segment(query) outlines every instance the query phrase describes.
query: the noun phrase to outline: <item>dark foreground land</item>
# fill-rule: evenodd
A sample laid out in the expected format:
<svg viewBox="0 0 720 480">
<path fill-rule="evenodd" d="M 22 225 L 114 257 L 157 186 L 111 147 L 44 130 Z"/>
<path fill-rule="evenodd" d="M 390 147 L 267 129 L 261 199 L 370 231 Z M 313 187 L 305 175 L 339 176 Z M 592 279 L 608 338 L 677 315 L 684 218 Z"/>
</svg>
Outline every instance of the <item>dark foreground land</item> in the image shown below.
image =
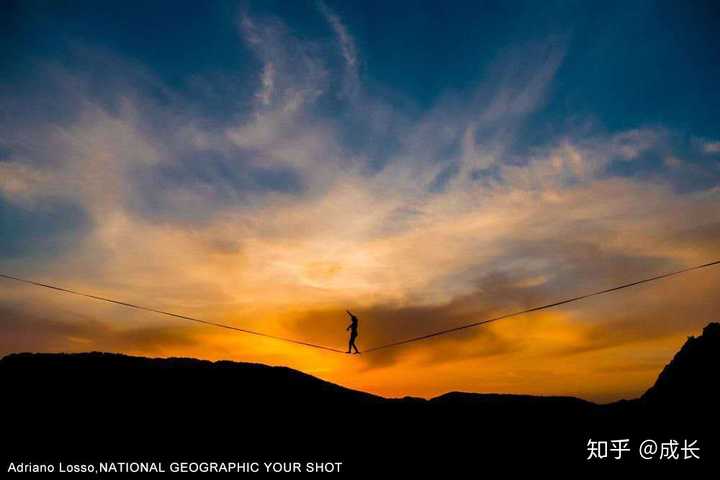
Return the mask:
<svg viewBox="0 0 720 480">
<path fill-rule="evenodd" d="M 720 324 L 709 324 L 700 337 L 690 338 L 663 371 L 654 386 L 640 398 L 602 406 L 575 398 L 451 393 L 432 399 L 387 399 L 344 388 L 290 369 L 253 364 L 175 358 L 153 359 L 103 353 L 69 354 L 13 354 L 0 359 L 3 475 L 11 461 L 28 463 L 122 461 L 248 461 L 315 462 L 343 462 L 342 472 L 365 477 L 435 473 L 444 478 L 456 478 L 461 472 L 477 478 L 488 475 L 492 466 L 507 474 L 517 469 L 538 468 L 537 474 L 563 471 L 569 467 L 650 468 L 668 466 L 693 469 L 719 463 L 718 426 L 720 355 Z M 607 459 L 587 461 L 589 440 L 629 439 L 629 450 L 617 461 L 609 443 Z M 656 440 L 658 447 L 653 460 L 642 460 L 637 449 L 645 439 Z M 662 442 L 678 440 L 678 459 L 659 460 Z M 699 459 L 683 459 L 683 440 L 697 441 Z"/>
</svg>

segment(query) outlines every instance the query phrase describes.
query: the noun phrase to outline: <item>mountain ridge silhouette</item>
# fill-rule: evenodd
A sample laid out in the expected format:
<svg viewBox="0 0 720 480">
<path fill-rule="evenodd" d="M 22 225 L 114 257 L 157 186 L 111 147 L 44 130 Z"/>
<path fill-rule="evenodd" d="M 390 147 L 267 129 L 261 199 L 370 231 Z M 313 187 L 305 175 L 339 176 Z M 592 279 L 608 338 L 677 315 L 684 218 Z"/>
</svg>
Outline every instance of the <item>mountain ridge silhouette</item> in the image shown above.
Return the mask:
<svg viewBox="0 0 720 480">
<path fill-rule="evenodd" d="M 602 405 L 573 397 L 451 392 L 428 399 L 414 397 L 386 398 L 337 385 L 289 368 L 250 363 L 174 358 L 148 358 L 98 352 L 74 354 L 17 353 L 0 358 L 0 381 L 5 388 L 0 398 L 0 409 L 7 414 L 5 437 L 14 440 L 4 457 L 74 458 L 78 456 L 173 457 L 183 456 L 221 458 L 241 454 L 251 458 L 342 460 L 347 471 L 357 474 L 390 473 L 444 474 L 464 472 L 462 459 L 506 466 L 517 462 L 518 455 L 528 464 L 588 466 L 586 447 L 588 440 L 630 439 L 635 443 L 647 438 L 700 439 L 703 450 L 702 465 L 718 461 L 716 377 L 720 371 L 720 323 L 708 324 L 700 337 L 690 337 L 643 396 Z M 622 461 L 630 465 L 645 465 L 637 456 Z"/>
<path fill-rule="evenodd" d="M 647 403 L 655 402 L 664 404 L 671 403 L 683 404 L 689 399 L 705 403 L 718 402 L 720 397 L 716 388 L 708 388 L 712 382 L 708 382 L 708 377 L 705 375 L 708 369 L 716 375 L 720 374 L 720 323 L 714 322 L 704 327 L 702 334 L 698 337 L 690 336 L 682 347 L 660 373 L 655 383 L 642 395 L 641 400 Z"/>
</svg>

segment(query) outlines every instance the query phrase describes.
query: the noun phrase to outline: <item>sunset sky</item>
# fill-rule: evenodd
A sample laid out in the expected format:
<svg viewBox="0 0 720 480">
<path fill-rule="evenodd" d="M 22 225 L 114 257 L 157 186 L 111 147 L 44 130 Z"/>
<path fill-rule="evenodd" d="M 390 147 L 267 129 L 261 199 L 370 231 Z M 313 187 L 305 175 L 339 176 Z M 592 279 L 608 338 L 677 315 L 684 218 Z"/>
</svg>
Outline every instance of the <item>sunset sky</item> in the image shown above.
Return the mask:
<svg viewBox="0 0 720 480">
<path fill-rule="evenodd" d="M 359 316 L 361 349 L 574 296 L 720 258 L 720 4 L 714 2 L 256 1 L 57 2 L 4 0 L 0 23 L 0 272 L 214 321 L 345 349 L 348 308 Z M 355 356 L 319 351 L 0 280 L 0 354 L 22 351 L 110 351 L 149 356 L 187 356 L 285 365 L 346 386 L 388 396 L 433 396 L 452 390 L 578 396 L 599 402 L 642 394 L 686 339 L 711 321 L 720 321 L 720 269 L 716 267 L 395 349 Z"/>
</svg>

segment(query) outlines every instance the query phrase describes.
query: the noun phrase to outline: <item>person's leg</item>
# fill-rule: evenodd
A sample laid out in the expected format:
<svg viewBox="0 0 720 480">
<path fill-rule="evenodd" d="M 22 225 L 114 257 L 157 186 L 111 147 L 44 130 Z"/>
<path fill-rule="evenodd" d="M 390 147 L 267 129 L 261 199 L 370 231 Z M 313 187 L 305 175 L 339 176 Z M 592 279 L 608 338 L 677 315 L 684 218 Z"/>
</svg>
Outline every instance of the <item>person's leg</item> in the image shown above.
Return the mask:
<svg viewBox="0 0 720 480">
<path fill-rule="evenodd" d="M 351 336 L 349 340 L 348 347 L 348 349 L 346 353 L 351 353 L 352 346 L 354 341 L 354 338 Z"/>
<path fill-rule="evenodd" d="M 355 352 L 355 353 L 359 353 L 359 351 L 355 343 L 356 337 L 357 336 L 353 336 L 352 339 L 352 347 L 354 348 Z"/>
</svg>

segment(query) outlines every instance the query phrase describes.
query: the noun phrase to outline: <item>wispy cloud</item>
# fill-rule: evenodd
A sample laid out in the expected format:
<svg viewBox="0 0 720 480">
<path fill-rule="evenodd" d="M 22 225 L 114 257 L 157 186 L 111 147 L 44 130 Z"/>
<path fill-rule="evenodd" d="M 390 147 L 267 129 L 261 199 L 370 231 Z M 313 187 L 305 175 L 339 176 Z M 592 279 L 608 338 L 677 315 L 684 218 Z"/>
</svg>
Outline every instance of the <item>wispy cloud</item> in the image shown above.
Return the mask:
<svg viewBox="0 0 720 480">
<path fill-rule="evenodd" d="M 317 1 L 318 8 L 336 35 L 339 47 L 345 64 L 346 74 L 346 83 L 345 87 L 346 93 L 351 95 L 356 93 L 359 86 L 359 68 L 360 62 L 355 43 L 346 26 L 342 21 L 339 16 L 332 12 L 329 8 L 322 0 Z"/>
<path fill-rule="evenodd" d="M 257 94 L 263 105 L 269 105 L 271 102 L 274 89 L 274 85 L 275 71 L 273 63 L 266 63 L 263 68 L 262 77 L 261 84 L 262 82 L 262 90 Z"/>
<path fill-rule="evenodd" d="M 705 153 L 714 154 L 720 153 L 720 142 L 707 142 L 703 145 L 703 149 Z"/>
</svg>

